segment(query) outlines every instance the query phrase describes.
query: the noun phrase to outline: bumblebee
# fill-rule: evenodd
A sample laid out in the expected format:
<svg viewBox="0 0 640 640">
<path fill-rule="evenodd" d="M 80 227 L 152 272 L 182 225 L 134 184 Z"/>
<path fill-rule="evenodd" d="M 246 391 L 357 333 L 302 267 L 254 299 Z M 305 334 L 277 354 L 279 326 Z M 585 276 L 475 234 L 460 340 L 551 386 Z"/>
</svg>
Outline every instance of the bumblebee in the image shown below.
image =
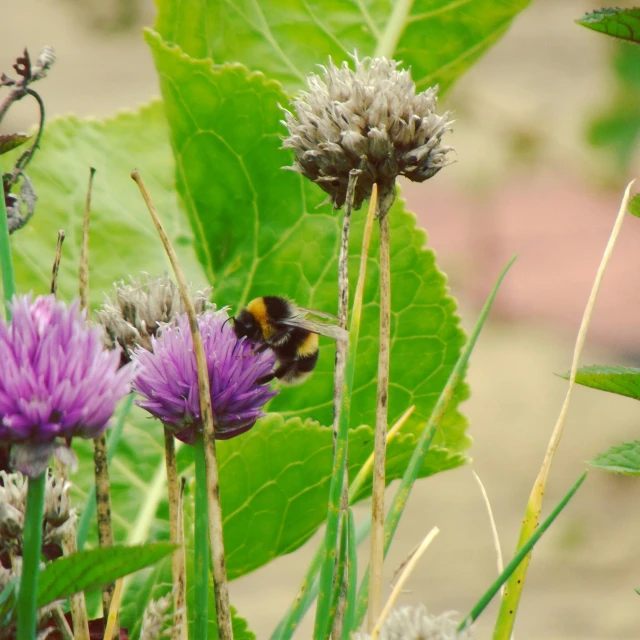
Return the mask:
<svg viewBox="0 0 640 640">
<path fill-rule="evenodd" d="M 275 378 L 285 384 L 299 384 L 309 377 L 316 365 L 319 353 L 319 334 L 337 340 L 348 341 L 348 332 L 336 325 L 307 318 L 311 315 L 337 320 L 336 316 L 300 307 L 283 297 L 265 296 L 251 300 L 233 319 L 235 332 L 238 338 L 246 337 L 255 344 L 261 345 L 255 352 L 261 352 L 270 347 L 277 359 L 276 367 L 271 373 L 257 381 L 262 384 L 270 381 Z"/>
</svg>

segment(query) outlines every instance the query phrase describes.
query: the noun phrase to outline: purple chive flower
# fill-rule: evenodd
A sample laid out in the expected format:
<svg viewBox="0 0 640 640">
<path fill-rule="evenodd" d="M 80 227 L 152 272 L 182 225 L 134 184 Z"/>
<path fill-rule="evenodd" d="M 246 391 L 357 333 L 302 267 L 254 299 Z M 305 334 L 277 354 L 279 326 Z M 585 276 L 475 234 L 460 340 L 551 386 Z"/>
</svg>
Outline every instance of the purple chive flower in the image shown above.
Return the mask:
<svg viewBox="0 0 640 640">
<path fill-rule="evenodd" d="M 0 440 L 12 444 L 11 465 L 32 478 L 45 471 L 52 453 L 67 464 L 76 465 L 75 456 L 68 446 L 73 437 L 95 438 L 105 430 L 118 402 L 130 392 L 132 367 L 119 368 L 121 354 L 104 350 L 102 328 L 88 326 L 77 301 L 68 307 L 51 295 L 38 297 L 34 300 L 29 296 L 15 296 L 11 305 L 13 319 L 9 325 L 0 319 Z"/>
<path fill-rule="evenodd" d="M 207 361 L 216 439 L 229 439 L 249 430 L 262 415 L 262 406 L 277 393 L 266 384 L 259 384 L 258 380 L 273 370 L 275 356 L 268 350 L 256 355 L 254 345 L 244 339 L 238 340 L 232 327 L 227 321 L 229 317 L 226 311 L 209 311 L 197 315 Z M 196 363 L 187 314 L 179 314 L 172 323 L 165 325 L 159 338 L 152 337 L 152 352 L 138 347 L 132 359 L 137 366 L 133 389 L 144 398 L 138 404 L 160 420 L 174 432 L 175 437 L 188 444 L 195 443 L 196 433 L 202 429 Z"/>
</svg>

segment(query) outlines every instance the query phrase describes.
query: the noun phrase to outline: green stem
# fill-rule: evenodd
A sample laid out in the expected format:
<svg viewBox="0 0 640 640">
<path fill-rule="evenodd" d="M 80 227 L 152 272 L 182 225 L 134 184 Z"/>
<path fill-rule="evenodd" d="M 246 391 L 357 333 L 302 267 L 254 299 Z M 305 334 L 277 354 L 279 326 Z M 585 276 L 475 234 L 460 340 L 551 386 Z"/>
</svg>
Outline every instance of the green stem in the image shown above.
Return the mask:
<svg viewBox="0 0 640 640">
<path fill-rule="evenodd" d="M 194 611 L 194 633 L 195 640 L 204 640 L 207 636 L 208 614 L 209 572 L 208 521 L 208 503 L 204 441 L 203 434 L 199 433 L 194 445 L 195 467 L 195 495 L 194 556 L 195 572 L 194 583 L 195 592 Z"/>
<path fill-rule="evenodd" d="M 271 636 L 271 640 L 290 640 L 318 594 L 318 575 L 322 558 L 323 546 L 320 544 L 308 569 L 294 602 Z M 353 527 L 353 541 L 350 540 L 350 554 L 352 549 L 355 556 L 358 546 L 369 536 L 371 525 L 370 512 L 357 527 Z M 354 592 L 353 596 L 354 602 L 352 607 L 351 624 L 353 629 L 353 620 L 355 613 L 355 595 L 357 588 L 357 574 L 354 579 L 350 574 L 349 579 Z M 357 562 L 350 565 L 350 571 L 357 567 Z M 349 610 L 347 609 L 345 616 L 349 616 Z M 347 601 L 347 607 L 351 606 Z M 353 515 L 350 508 L 352 520 Z"/>
<path fill-rule="evenodd" d="M 0 186 L 0 268 L 2 272 L 2 281 L 5 304 L 5 313 L 7 320 L 11 319 L 10 309 L 5 303 L 11 300 L 16 291 L 14 270 L 11 250 L 7 216 L 4 195 L 4 189 Z M 0 184 L 2 184 L 2 169 L 0 165 Z"/>
<path fill-rule="evenodd" d="M 29 478 L 24 529 L 23 560 L 22 573 L 18 603 L 18 640 L 33 640 L 36 634 L 37 614 L 37 593 L 42 541 L 43 513 L 44 499 L 47 470 L 35 478 Z"/>
<path fill-rule="evenodd" d="M 421 433 L 417 442 L 408 466 L 404 474 L 385 521 L 384 532 L 384 555 L 386 555 L 407 502 L 412 488 L 424 463 L 425 458 L 438 427 L 463 377 L 465 369 L 476 342 L 486 320 L 501 283 L 515 260 L 515 256 L 502 271 L 487 300 L 481 312 L 469 339 L 462 351 L 443 389 L 424 429 Z M 357 627 L 361 623 L 368 606 L 369 592 L 369 568 L 367 568 L 359 591 L 357 609 L 355 620 Z"/>
<path fill-rule="evenodd" d="M 354 627 L 356 607 L 357 583 L 357 575 L 358 571 L 357 558 L 357 547 L 356 530 L 353 509 L 349 508 L 348 517 L 348 538 L 347 542 L 348 564 L 347 597 L 343 631 L 343 638 L 350 638 Z"/>
<path fill-rule="evenodd" d="M 123 431 L 124 425 L 133 405 L 135 394 L 131 393 L 124 401 L 116 423 L 109 431 L 107 443 L 107 462 L 111 463 Z M 79 521 L 77 529 L 77 542 L 78 552 L 83 549 L 88 536 L 90 522 L 96 511 L 96 488 L 94 482 L 86 499 Z"/>
<path fill-rule="evenodd" d="M 463 631 L 475 621 L 522 561 L 564 508 L 576 492 L 587 476 L 586 470 L 566 495 L 547 518 L 519 550 L 497 579 L 480 599 L 469 614 L 458 627 L 459 632 Z"/>
<path fill-rule="evenodd" d="M 333 465 L 329 493 L 329 501 L 319 584 L 320 588 L 318 597 L 313 638 L 317 640 L 326 640 L 331 630 L 331 595 L 333 591 L 336 551 L 341 510 L 340 506 L 345 478 L 350 412 L 353 383 L 355 372 L 356 351 L 358 343 L 363 304 L 363 296 L 370 239 L 377 199 L 377 187 L 372 194 L 364 232 L 359 275 L 355 293 L 351 319 L 344 380 L 342 386 L 342 400 L 339 414 L 337 438 L 335 444 Z"/>
</svg>

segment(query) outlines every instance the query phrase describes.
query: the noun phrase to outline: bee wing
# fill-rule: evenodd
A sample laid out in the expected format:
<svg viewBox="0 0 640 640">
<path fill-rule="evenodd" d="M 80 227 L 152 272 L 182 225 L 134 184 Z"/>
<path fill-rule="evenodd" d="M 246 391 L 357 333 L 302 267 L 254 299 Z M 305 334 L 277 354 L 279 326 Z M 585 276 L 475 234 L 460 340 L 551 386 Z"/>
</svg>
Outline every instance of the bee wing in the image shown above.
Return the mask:
<svg viewBox="0 0 640 640">
<path fill-rule="evenodd" d="M 344 329 L 336 325 L 312 320 L 301 316 L 295 316 L 282 321 L 280 323 L 288 326 L 300 328 L 311 332 L 337 340 L 348 342 L 348 332 Z"/>
<path fill-rule="evenodd" d="M 298 311 L 304 314 L 314 315 L 320 317 L 330 320 L 334 322 L 338 322 L 339 321 L 338 317 L 329 313 L 311 309 L 301 307 L 297 307 Z"/>
</svg>

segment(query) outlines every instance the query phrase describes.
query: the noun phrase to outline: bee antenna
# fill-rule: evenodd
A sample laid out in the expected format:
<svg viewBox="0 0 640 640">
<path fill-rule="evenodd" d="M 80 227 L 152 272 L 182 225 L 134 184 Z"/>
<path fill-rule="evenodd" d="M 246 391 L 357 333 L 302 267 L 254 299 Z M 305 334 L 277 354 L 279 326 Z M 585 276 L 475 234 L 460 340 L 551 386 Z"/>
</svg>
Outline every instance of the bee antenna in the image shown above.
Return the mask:
<svg viewBox="0 0 640 640">
<path fill-rule="evenodd" d="M 230 321 L 233 320 L 235 324 L 235 317 L 233 316 L 229 316 L 223 323 L 221 327 L 221 334 L 223 330 L 225 325 Z"/>
</svg>

